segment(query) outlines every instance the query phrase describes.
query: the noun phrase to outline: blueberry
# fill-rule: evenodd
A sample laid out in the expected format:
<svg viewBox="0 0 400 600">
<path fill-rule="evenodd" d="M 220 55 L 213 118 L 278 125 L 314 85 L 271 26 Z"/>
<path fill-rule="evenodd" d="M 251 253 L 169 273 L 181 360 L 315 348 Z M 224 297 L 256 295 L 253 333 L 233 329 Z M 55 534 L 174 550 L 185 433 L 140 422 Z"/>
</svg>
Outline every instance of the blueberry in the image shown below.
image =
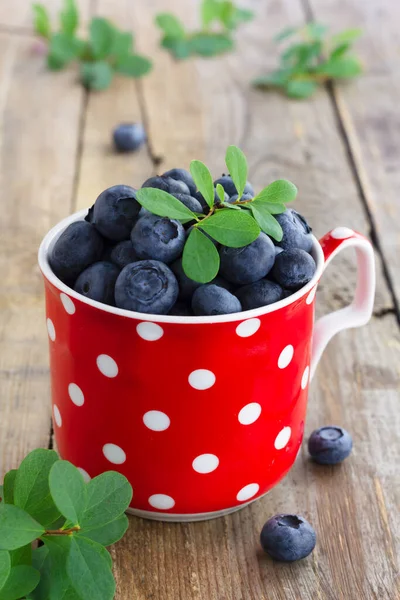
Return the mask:
<svg viewBox="0 0 400 600">
<path fill-rule="evenodd" d="M 193 212 L 202 213 L 203 210 L 201 205 L 199 201 L 194 197 L 187 194 L 180 194 L 176 193 L 172 195 Z"/>
<path fill-rule="evenodd" d="M 185 301 L 190 300 L 195 290 L 202 285 L 202 284 L 191 279 L 186 275 L 183 269 L 182 264 L 182 259 L 178 259 L 171 264 L 170 267 L 177 279 L 179 286 L 179 299 Z"/>
<path fill-rule="evenodd" d="M 262 279 L 258 281 L 244 286 L 235 291 L 242 305 L 243 310 L 248 310 L 272 304 L 282 299 L 283 295 L 283 291 L 280 285 L 266 279 Z"/>
<path fill-rule="evenodd" d="M 136 190 L 126 185 L 116 185 L 105 190 L 99 195 L 95 202 L 92 221 L 98 231 L 106 238 L 116 241 L 121 241 L 129 238 L 133 226 L 139 213 L 141 207 L 136 198 Z"/>
<path fill-rule="evenodd" d="M 314 529 L 303 517 L 296 515 L 286 515 L 280 514 L 274 516 L 266 522 L 261 531 L 260 540 L 263 550 L 276 560 L 288 562 L 292 562 L 307 557 L 313 550 L 316 543 L 316 535 Z"/>
<path fill-rule="evenodd" d="M 180 180 L 176 180 L 171 177 L 156 176 L 148 179 L 143 183 L 142 188 L 149 187 L 160 189 L 171 194 L 183 194 L 190 195 L 189 189 L 185 182 Z"/>
<path fill-rule="evenodd" d="M 138 220 L 132 231 L 131 238 L 133 247 L 139 259 L 152 259 L 161 261 L 167 264 L 173 261 L 181 255 L 186 240 L 185 231 L 182 225 L 179 221 L 161 217 L 151 214 L 143 216 Z"/>
<path fill-rule="evenodd" d="M 116 305 L 121 308 L 149 314 L 167 314 L 176 302 L 178 295 L 178 283 L 170 268 L 163 263 L 155 260 L 145 260 L 129 264 L 121 271 L 116 282 L 115 289 L 115 295 Z"/>
<path fill-rule="evenodd" d="M 121 123 L 113 130 L 113 140 L 116 149 L 121 152 L 128 152 L 137 150 L 143 145 L 146 140 L 146 134 L 143 125 L 139 123 Z"/>
<path fill-rule="evenodd" d="M 236 188 L 230 175 L 223 175 L 213 183 L 215 187 L 218 183 L 221 184 L 228 196 L 231 197 L 238 193 Z M 246 182 L 243 194 L 250 194 L 254 198 L 254 190 L 250 182 Z"/>
<path fill-rule="evenodd" d="M 110 260 L 121 269 L 127 265 L 138 260 L 138 258 L 133 248 L 132 242 L 129 240 L 125 240 L 115 245 L 111 251 L 110 256 Z"/>
<path fill-rule="evenodd" d="M 182 302 L 178 300 L 171 309 L 168 314 L 170 315 L 177 316 L 194 316 L 191 306 L 184 302 Z"/>
<path fill-rule="evenodd" d="M 75 283 L 74 290 L 85 297 L 110 305 L 115 305 L 114 292 L 115 283 L 120 272 L 119 268 L 111 262 L 101 261 L 93 264 L 88 267 L 80 274 Z"/>
<path fill-rule="evenodd" d="M 244 193 L 241 198 L 240 200 L 242 201 L 251 200 L 255 196 L 252 194 L 248 193 Z M 238 200 L 239 197 L 237 193 L 236 193 L 228 199 L 228 201 L 229 203 L 233 203 Z"/>
<path fill-rule="evenodd" d="M 316 265 L 312 256 L 305 251 L 300 249 L 293 249 L 291 250 L 286 250 L 276 256 L 275 263 L 272 270 L 272 276 L 281 286 L 291 290 L 298 290 L 311 280 L 316 270 Z"/>
<path fill-rule="evenodd" d="M 326 426 L 313 431 L 308 442 L 308 449 L 311 456 L 317 463 L 331 465 L 338 464 L 348 457 L 351 452 L 353 443 L 350 435 L 347 431 L 340 427 L 332 426 Z"/>
<path fill-rule="evenodd" d="M 219 251 L 220 255 L 220 274 L 227 280 L 238 285 L 242 285 L 254 282 L 266 276 L 274 265 L 275 257 L 274 245 L 270 239 L 265 233 L 261 232 L 256 240 L 250 244 L 240 248 L 221 247 Z"/>
<path fill-rule="evenodd" d="M 77 221 L 69 225 L 63 232 L 55 243 L 49 254 L 49 262 L 52 269 L 56 276 L 66 283 L 72 283 L 85 268 L 96 261 L 100 260 L 103 249 L 103 240 L 101 236 L 91 224 L 85 221 Z"/>
<path fill-rule="evenodd" d="M 283 233 L 283 237 L 279 244 L 283 249 L 288 250 L 299 248 L 307 252 L 311 252 L 313 244 L 311 233 L 311 229 L 306 220 L 298 213 L 292 209 L 287 209 L 285 212 L 274 216 L 282 227 Z"/>
<path fill-rule="evenodd" d="M 161 177 L 168 177 L 179 181 L 183 181 L 187 186 L 191 195 L 194 195 L 196 191 L 196 186 L 193 179 L 191 174 L 187 170 L 178 168 L 174 168 L 165 172 Z"/>
<path fill-rule="evenodd" d="M 294 292 L 293 290 L 283 289 L 282 298 L 283 299 L 288 297 L 292 295 Z"/>
<path fill-rule="evenodd" d="M 234 293 L 237 288 L 234 284 L 226 280 L 218 274 L 210 283 L 217 285 L 227 290 L 232 293 Z"/>
<path fill-rule="evenodd" d="M 205 284 L 198 288 L 194 293 L 192 299 L 192 308 L 195 315 L 219 315 L 240 312 L 242 309 L 240 302 L 235 296 L 223 288 L 213 284 Z"/>
<path fill-rule="evenodd" d="M 160 176 L 153 176 L 155 177 L 151 177 L 144 182 L 141 187 L 144 188 L 149 187 L 159 189 L 163 190 L 161 191 L 169 192 L 169 187 L 168 183 L 165 178 L 164 178 Z"/>
</svg>

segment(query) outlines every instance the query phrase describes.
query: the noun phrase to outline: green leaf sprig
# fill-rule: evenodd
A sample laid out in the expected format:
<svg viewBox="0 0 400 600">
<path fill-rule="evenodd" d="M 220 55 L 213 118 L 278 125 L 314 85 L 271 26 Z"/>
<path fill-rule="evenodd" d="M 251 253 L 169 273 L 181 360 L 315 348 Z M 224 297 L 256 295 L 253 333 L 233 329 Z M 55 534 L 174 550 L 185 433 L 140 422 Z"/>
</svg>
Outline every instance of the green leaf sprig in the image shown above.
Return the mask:
<svg viewBox="0 0 400 600">
<path fill-rule="evenodd" d="M 208 283 L 219 273 L 220 259 L 214 241 L 229 247 L 238 248 L 252 243 L 262 231 L 279 242 L 282 238 L 283 233 L 280 225 L 273 215 L 286 211 L 285 203 L 293 201 L 298 193 L 295 184 L 283 179 L 275 181 L 259 192 L 255 197 L 250 199 L 246 196 L 242 198 L 247 180 L 248 170 L 247 160 L 243 152 L 237 146 L 229 146 L 225 156 L 226 165 L 238 193 L 237 199 L 233 202 L 225 202 L 225 194 L 222 186 L 217 183 L 216 190 L 218 198 L 216 201 L 212 176 L 207 166 L 200 161 L 194 159 L 190 165 L 190 171 L 198 190 L 202 195 L 208 206 L 207 214 L 194 213 L 171 194 L 158 189 L 148 187 L 137 190 L 137 200 L 146 209 L 156 215 L 178 220 L 182 223 L 193 223 L 192 227 L 184 247 L 182 259 L 183 270 L 189 278 L 201 283 Z"/>
<path fill-rule="evenodd" d="M 155 21 L 156 25 L 162 30 L 163 36 L 161 40 L 161 46 L 168 50 L 176 59 L 185 59 L 193 55 L 198 55 L 204 57 L 209 57 L 229 51 L 235 47 L 232 33 L 240 24 L 249 21 L 253 18 L 253 12 L 247 9 L 243 9 L 237 6 L 230 0 L 203 0 L 200 8 L 201 30 L 193 32 L 186 31 L 181 21 L 174 15 L 170 13 L 161 13 L 156 16 Z"/>
<path fill-rule="evenodd" d="M 0 600 L 16 600 L 23 598 L 30 600 L 64 600 L 68 598 L 75 600 L 112 600 L 115 593 L 115 583 L 111 568 L 111 557 L 106 548 L 123 537 L 128 527 L 128 519 L 124 513 L 132 499 L 132 488 L 124 476 L 116 472 L 105 472 L 86 483 L 80 471 L 68 461 L 60 460 L 53 450 L 37 449 L 27 455 L 18 469 L 8 472 L 0 489 Z"/>
<path fill-rule="evenodd" d="M 317 23 L 311 23 L 301 28 L 286 28 L 275 37 L 275 41 L 279 43 L 290 39 L 292 43 L 287 46 L 280 56 L 280 68 L 268 74 L 260 76 L 253 81 L 253 85 L 258 88 L 265 89 L 276 88 L 284 92 L 287 96 L 298 99 L 308 98 L 314 94 L 320 85 L 328 81 L 354 78 L 362 72 L 362 65 L 358 57 L 352 53 L 352 44 L 362 33 L 362 29 L 349 29 L 332 36 L 327 36 L 327 27 Z"/>
<path fill-rule="evenodd" d="M 40 4 L 33 4 L 34 18 L 34 26 L 36 33 L 47 41 L 48 45 L 47 66 L 52 70 L 60 70 L 73 61 L 78 61 L 80 65 L 80 80 L 86 88 L 97 90 L 103 90 L 109 87 L 115 74 L 138 78 L 148 74 L 152 67 L 152 61 L 134 51 L 134 39 L 132 33 L 119 30 L 107 19 L 96 17 L 92 19 L 89 28 L 89 37 L 86 41 L 77 36 L 77 31 L 79 24 L 79 16 L 75 0 L 64 0 L 64 7 L 60 14 L 60 29 L 56 32 L 52 32 L 50 20 L 46 7 Z"/>
</svg>

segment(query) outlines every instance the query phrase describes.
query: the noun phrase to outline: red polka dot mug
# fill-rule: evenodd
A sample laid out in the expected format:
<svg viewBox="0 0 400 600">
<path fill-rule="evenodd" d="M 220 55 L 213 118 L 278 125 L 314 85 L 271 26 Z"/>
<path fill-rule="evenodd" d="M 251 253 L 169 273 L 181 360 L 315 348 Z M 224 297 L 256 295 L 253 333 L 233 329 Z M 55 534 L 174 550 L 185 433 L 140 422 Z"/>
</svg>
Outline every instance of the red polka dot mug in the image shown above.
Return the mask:
<svg viewBox="0 0 400 600">
<path fill-rule="evenodd" d="M 211 317 L 184 317 L 141 314 L 112 307 L 84 298 L 66 286 L 52 273 L 47 258 L 49 250 L 67 225 L 84 217 L 85 210 L 57 224 L 44 238 L 39 251 L 39 262 L 45 281 L 47 326 L 49 338 L 54 429 L 59 455 L 77 465 L 86 479 L 115 468 L 128 478 L 134 490 L 131 512 L 142 517 L 172 521 L 194 521 L 228 514 L 262 496 L 282 479 L 292 466 L 302 441 L 309 383 L 323 350 L 331 337 L 340 330 L 365 324 L 371 316 L 375 284 L 374 259 L 371 244 L 361 235 L 345 227 L 336 228 L 318 241 L 314 238 L 313 254 L 318 267 L 312 281 L 293 295 L 272 305 L 240 313 Z M 350 306 L 323 317 L 314 326 L 314 299 L 318 282 L 326 266 L 338 252 L 349 247 L 355 247 L 358 263 L 358 280 L 354 300 Z"/>
</svg>

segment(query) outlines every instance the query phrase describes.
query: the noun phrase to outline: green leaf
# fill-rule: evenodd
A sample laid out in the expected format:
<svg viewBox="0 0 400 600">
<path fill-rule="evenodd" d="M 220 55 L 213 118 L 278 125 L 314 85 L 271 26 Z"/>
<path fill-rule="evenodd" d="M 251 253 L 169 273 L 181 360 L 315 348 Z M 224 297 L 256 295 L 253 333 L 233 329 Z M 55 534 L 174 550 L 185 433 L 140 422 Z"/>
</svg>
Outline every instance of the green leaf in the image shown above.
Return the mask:
<svg viewBox="0 0 400 600">
<path fill-rule="evenodd" d="M 83 477 L 76 467 L 69 462 L 64 460 L 59 460 L 51 467 L 49 478 L 50 491 L 53 499 L 60 513 L 75 525 L 79 524 L 86 507 L 86 486 Z"/>
<path fill-rule="evenodd" d="M 201 9 L 200 7 L 202 24 L 205 29 L 216 19 L 218 19 L 220 14 L 220 2 L 213 0 L 203 0 L 201 4 Z"/>
<path fill-rule="evenodd" d="M 34 563 L 40 564 L 40 581 L 38 586 L 31 595 L 32 600 L 82 600 L 75 591 L 67 574 L 66 569 L 66 564 L 71 545 L 72 536 L 54 536 L 50 537 L 44 536 L 43 540 L 45 544 L 46 553 L 42 548 L 37 549 L 41 551 L 39 556 L 35 556 Z"/>
<path fill-rule="evenodd" d="M 205 57 L 209 57 L 229 51 L 234 47 L 234 43 L 229 34 L 200 32 L 193 35 L 190 39 L 189 43 L 191 51 Z"/>
<path fill-rule="evenodd" d="M 274 41 L 276 42 L 280 42 L 285 40 L 297 33 L 298 29 L 293 27 L 288 27 L 284 29 L 274 37 Z"/>
<path fill-rule="evenodd" d="M 69 36 L 73 36 L 77 29 L 79 22 L 79 16 L 75 0 L 64 0 L 64 9 L 60 15 L 61 31 Z"/>
<path fill-rule="evenodd" d="M 94 17 L 90 24 L 90 42 L 92 51 L 95 58 L 100 59 L 107 57 L 110 53 L 114 42 L 115 30 L 112 24 L 106 18 Z"/>
<path fill-rule="evenodd" d="M 350 47 L 350 43 L 342 43 L 344 44 L 340 44 L 333 48 L 330 54 L 328 63 L 344 55 Z"/>
<path fill-rule="evenodd" d="M 2 485 L 0 485 L 0 501 L 1 503 L 4 499 L 4 486 Z"/>
<path fill-rule="evenodd" d="M 159 13 L 155 18 L 155 23 L 162 29 L 166 36 L 176 39 L 183 39 L 186 35 L 184 27 L 181 22 L 177 17 L 170 13 Z"/>
<path fill-rule="evenodd" d="M 161 46 L 169 50 L 172 55 L 177 59 L 185 59 L 189 57 L 191 53 L 190 43 L 188 39 L 184 39 L 174 38 L 169 36 L 165 36 L 161 42 Z"/>
<path fill-rule="evenodd" d="M 64 33 L 57 33 L 51 37 L 49 45 L 48 58 L 48 67 L 53 70 L 58 70 L 62 68 L 72 60 L 78 56 L 81 48 L 81 42 L 78 40 L 69 36 Z"/>
<path fill-rule="evenodd" d="M 20 565 L 12 568 L 8 578 L 4 586 L 0 591 L 0 600 L 17 600 L 25 596 L 37 587 L 40 577 L 39 572 L 31 566 L 25 565 Z"/>
<path fill-rule="evenodd" d="M 251 243 L 259 236 L 260 229 L 256 222 L 247 212 L 241 211 L 231 211 L 223 209 L 218 211 L 210 217 L 202 221 L 200 227 L 205 231 L 214 239 L 225 246 L 234 247 L 241 247 Z"/>
<path fill-rule="evenodd" d="M 42 545 L 42 546 L 36 548 L 32 550 L 32 566 L 36 569 L 40 571 L 48 555 L 48 549 L 46 545 Z"/>
<path fill-rule="evenodd" d="M 32 547 L 31 543 L 28 544 L 10 552 L 11 562 L 11 566 L 26 565 L 31 565 L 32 561 Z"/>
<path fill-rule="evenodd" d="M 260 76 L 253 80 L 253 85 L 258 88 L 280 87 L 286 84 L 289 80 L 290 76 L 292 73 L 292 69 L 280 69 L 265 75 Z"/>
<path fill-rule="evenodd" d="M 15 481 L 17 473 L 17 469 L 13 469 L 6 473 L 4 477 L 3 488 L 3 492 L 4 502 L 8 504 L 14 504 L 14 493 Z"/>
<path fill-rule="evenodd" d="M 232 14 L 228 26 L 231 29 L 235 29 L 242 23 L 251 21 L 254 17 L 254 12 L 247 9 L 243 9 L 236 7 Z"/>
<path fill-rule="evenodd" d="M 66 571 L 72 585 L 78 596 L 84 600 L 88 599 L 105 600 L 110 600 L 114 597 L 115 589 L 115 582 L 109 564 L 109 559 L 105 557 L 106 550 L 98 544 L 83 537 L 73 536 L 71 539 L 71 545 L 66 564 Z"/>
<path fill-rule="evenodd" d="M 168 217 L 174 219 L 191 221 L 190 220 L 197 219 L 195 214 L 173 196 L 161 190 L 154 188 L 142 188 L 136 191 L 137 201 L 146 209 L 152 213 L 164 217 Z"/>
<path fill-rule="evenodd" d="M 50 37 L 51 31 L 51 26 L 49 16 L 47 10 L 45 6 L 41 4 L 33 4 L 34 20 L 34 29 L 37 34 L 47 39 Z"/>
<path fill-rule="evenodd" d="M 362 66 L 358 58 L 351 56 L 341 57 L 333 60 L 330 60 L 326 63 L 321 65 L 318 69 L 318 73 L 326 75 L 337 78 L 350 78 L 359 75 L 362 71 Z"/>
<path fill-rule="evenodd" d="M 334 35 L 330 39 L 330 43 L 335 44 L 343 44 L 352 43 L 362 35 L 363 31 L 361 28 L 351 28 L 353 29 L 348 29 Z"/>
<path fill-rule="evenodd" d="M 0 550 L 0 590 L 1 590 L 8 578 L 11 570 L 11 561 L 10 554 L 4 550 Z"/>
<path fill-rule="evenodd" d="M 218 183 L 216 186 L 216 191 L 221 203 L 224 203 L 225 201 L 225 191 L 222 185 Z"/>
<path fill-rule="evenodd" d="M 240 199 L 243 193 L 247 180 L 248 170 L 246 157 L 240 148 L 232 145 L 228 147 L 226 152 L 225 161 L 230 174 L 237 190 Z"/>
<path fill-rule="evenodd" d="M 193 227 L 185 244 L 183 252 L 182 262 L 182 266 L 185 273 L 189 278 L 200 283 L 206 283 L 212 280 L 217 274 L 219 269 L 220 261 L 218 252 L 213 242 L 196 227 Z"/>
<path fill-rule="evenodd" d="M 296 197 L 298 192 L 297 187 L 291 182 L 282 178 L 273 182 L 266 187 L 257 194 L 250 204 L 255 205 L 266 202 L 273 203 L 281 203 L 281 204 L 293 201 Z"/>
<path fill-rule="evenodd" d="M 228 202 L 223 202 L 222 204 L 225 208 L 233 210 L 241 210 L 241 207 L 232 203 Z"/>
<path fill-rule="evenodd" d="M 300 99 L 308 98 L 314 94 L 318 87 L 317 83 L 312 81 L 292 80 L 285 86 L 285 90 L 288 96 L 293 98 Z"/>
<path fill-rule="evenodd" d="M 116 472 L 110 471 L 102 474 L 94 478 L 86 485 L 87 489 L 87 506 L 80 524 L 82 533 L 95 527 L 103 526 L 113 521 L 121 515 L 128 507 L 132 498 L 132 488 L 128 481 L 124 476 Z M 138 191 L 143 191 L 151 188 L 144 188 Z"/>
<path fill-rule="evenodd" d="M 1 503 L 0 506 L 0 550 L 14 550 L 26 545 L 34 540 L 44 533 L 44 529 L 41 525 L 22 509 L 14 505 Z"/>
<path fill-rule="evenodd" d="M 23 509 L 45 527 L 60 516 L 60 514 L 51 497 L 48 480 L 51 467 L 58 459 L 57 453 L 52 450 L 47 450 L 39 448 L 28 454 L 22 462 L 17 472 L 15 480 L 14 497 L 14 501 L 15 505 Z"/>
<path fill-rule="evenodd" d="M 272 237 L 277 241 L 281 241 L 283 236 L 283 232 L 281 227 L 277 220 L 273 217 L 265 207 L 261 204 L 254 206 L 252 202 L 249 205 L 255 219 L 262 230 L 266 233 Z"/>
<path fill-rule="evenodd" d="M 80 72 L 81 80 L 85 87 L 89 89 L 93 89 L 97 91 L 100 91 L 108 88 L 111 83 L 113 76 L 113 72 L 111 67 L 106 61 L 100 61 L 96 62 L 83 62 L 81 65 Z"/>
<path fill-rule="evenodd" d="M 307 67 L 310 67 L 315 65 L 322 50 L 322 41 L 313 41 L 315 42 L 301 43 L 292 45 L 282 54 L 281 59 L 282 64 L 287 68 L 289 64 L 292 68 L 292 73 L 294 72 L 298 74 Z"/>
<path fill-rule="evenodd" d="M 194 182 L 210 208 L 214 205 L 214 186 L 212 176 L 209 170 L 205 164 L 200 161 L 196 160 L 192 160 L 190 164 L 190 171 L 193 178 Z"/>
<path fill-rule="evenodd" d="M 272 215 L 276 214 L 280 214 L 286 211 L 286 207 L 284 204 L 272 202 L 266 202 L 262 201 L 262 207 L 266 210 Z M 256 206 L 258 207 L 261 205 L 257 203 L 256 202 Z M 247 207 L 249 206 L 248 204 Z"/>
<path fill-rule="evenodd" d="M 152 67 L 152 62 L 144 56 L 133 54 L 132 55 L 128 55 L 120 59 L 117 64 L 116 69 L 118 73 L 136 78 L 139 78 L 145 75 L 150 71 Z"/>
<path fill-rule="evenodd" d="M 319 40 L 324 36 L 328 29 L 328 27 L 320 23 L 308 23 L 304 29 L 305 34 L 309 36 L 310 38 Z"/>
<path fill-rule="evenodd" d="M 121 539 L 127 531 L 129 524 L 128 518 L 124 513 L 116 519 L 104 525 L 99 525 L 92 528 L 85 528 L 76 535 L 82 536 L 100 544 L 104 546 L 109 546 L 115 543 Z"/>
<path fill-rule="evenodd" d="M 112 45 L 110 52 L 110 55 L 116 57 L 120 59 L 128 55 L 132 54 L 133 46 L 133 34 L 130 32 L 122 32 L 116 30 L 114 33 L 114 37 Z"/>
</svg>

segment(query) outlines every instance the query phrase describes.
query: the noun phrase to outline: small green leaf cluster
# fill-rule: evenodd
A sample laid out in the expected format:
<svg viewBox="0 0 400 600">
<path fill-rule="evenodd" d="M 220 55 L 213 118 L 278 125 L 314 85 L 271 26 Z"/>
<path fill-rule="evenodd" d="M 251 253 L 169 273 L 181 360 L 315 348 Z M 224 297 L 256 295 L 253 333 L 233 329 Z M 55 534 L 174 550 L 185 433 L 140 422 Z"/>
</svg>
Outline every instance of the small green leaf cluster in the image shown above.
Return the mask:
<svg viewBox="0 0 400 600">
<path fill-rule="evenodd" d="M 68 461 L 60 460 L 53 450 L 37 449 L 26 456 L 17 470 L 8 471 L 0 488 L 0 600 L 16 600 L 23 598 L 30 600 L 86 600 L 90 598 L 98 600 L 112 600 L 115 592 L 115 582 L 112 574 L 110 553 L 104 548 L 120 540 L 128 528 L 128 519 L 124 513 L 132 499 L 132 489 L 126 478 L 117 472 L 106 472 L 86 483 L 80 471 Z"/>
<path fill-rule="evenodd" d="M 163 36 L 161 42 L 161 46 L 167 49 L 177 59 L 185 59 L 192 55 L 199 55 L 203 57 L 211 57 L 232 50 L 234 46 L 232 33 L 239 25 L 252 19 L 254 15 L 252 11 L 238 7 L 230 0 L 203 0 L 201 5 L 200 12 L 202 27 L 200 31 L 188 32 L 178 17 L 170 13 L 162 13 L 157 15 L 155 21 L 158 27 L 162 30 Z"/>
<path fill-rule="evenodd" d="M 40 4 L 33 4 L 34 16 L 34 27 L 37 34 L 46 40 L 48 47 L 47 63 L 50 70 L 60 70 L 73 61 L 80 61 L 80 77 L 84 86 L 90 89 L 101 90 L 108 88 L 115 73 L 136 78 L 146 75 L 152 69 L 152 61 L 134 51 L 134 39 L 132 33 L 118 30 L 108 19 L 96 17 L 91 20 L 88 40 L 83 40 L 76 35 L 79 24 L 79 16 L 75 0 L 64 0 L 64 7 L 60 14 L 60 29 L 56 32 L 52 32 L 50 20 L 46 7 Z"/>
<path fill-rule="evenodd" d="M 228 146 L 225 159 L 227 167 L 239 196 L 233 203 L 225 202 L 223 187 L 218 183 L 216 190 L 220 201 L 216 203 L 212 176 L 205 164 L 197 160 L 191 162 L 190 171 L 198 190 L 204 198 L 209 208 L 208 215 L 194 213 L 173 196 L 161 190 L 153 188 L 143 188 L 137 191 L 137 200 L 146 209 L 155 215 L 176 219 L 184 223 L 194 223 L 183 250 L 182 264 L 184 271 L 189 278 L 201 283 L 207 283 L 217 275 L 220 264 L 219 254 L 211 238 L 224 246 L 236 248 L 251 244 L 259 235 L 261 230 L 279 242 L 283 235 L 282 228 L 273 215 L 280 214 L 286 210 L 285 203 L 294 200 L 298 191 L 294 184 L 284 179 L 275 181 L 260 191 L 253 199 L 242 199 L 248 173 L 247 158 L 237 146 Z"/>
<path fill-rule="evenodd" d="M 327 35 L 327 27 L 317 23 L 311 23 L 299 29 L 293 28 L 286 28 L 276 36 L 275 41 L 279 43 L 289 39 L 293 42 L 284 50 L 280 57 L 280 68 L 268 74 L 261 76 L 253 81 L 254 86 L 262 89 L 273 88 L 278 88 L 290 97 L 300 99 L 307 98 L 313 95 L 320 84 L 331 80 L 352 78 L 362 73 L 362 66 L 360 61 L 352 52 L 352 44 L 363 32 L 359 29 L 350 29 L 329 37 Z"/>
</svg>

